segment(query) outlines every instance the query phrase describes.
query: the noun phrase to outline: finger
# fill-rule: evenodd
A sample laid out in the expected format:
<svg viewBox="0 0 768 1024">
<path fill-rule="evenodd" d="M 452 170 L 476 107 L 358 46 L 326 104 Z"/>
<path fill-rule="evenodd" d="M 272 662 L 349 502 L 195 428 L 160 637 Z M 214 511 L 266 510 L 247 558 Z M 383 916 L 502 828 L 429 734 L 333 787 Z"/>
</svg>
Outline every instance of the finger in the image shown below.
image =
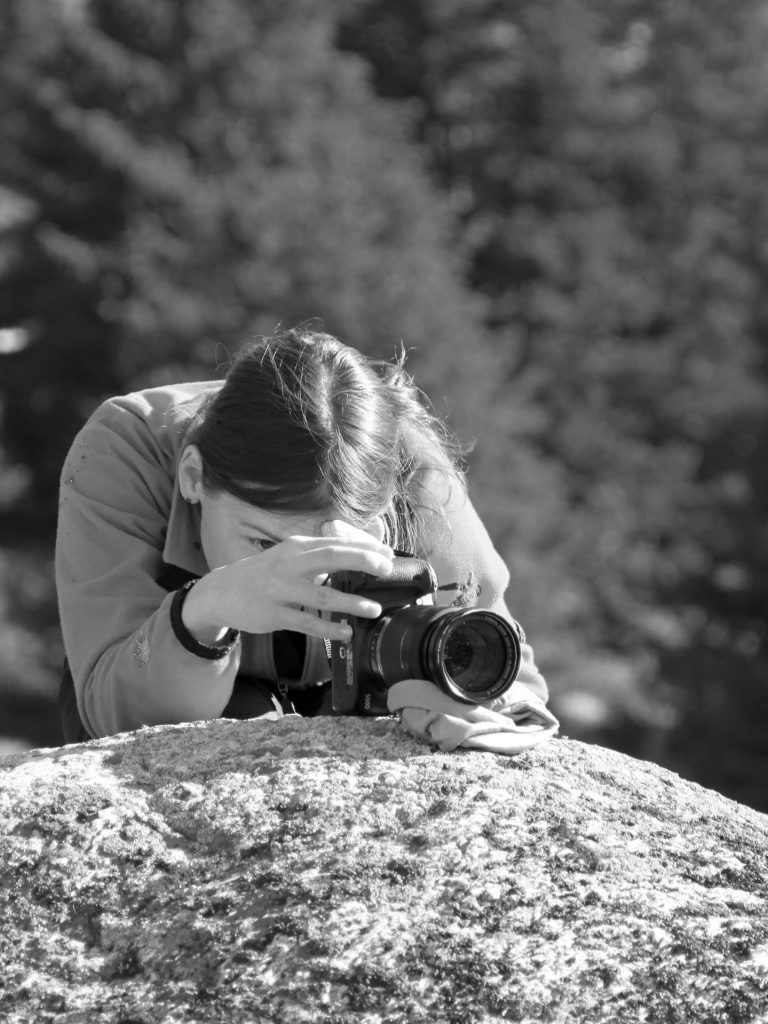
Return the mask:
<svg viewBox="0 0 768 1024">
<path fill-rule="evenodd" d="M 381 516 L 376 516 L 366 529 L 366 531 L 380 541 L 383 542 L 386 535 L 386 528 L 384 520 Z"/>
<path fill-rule="evenodd" d="M 298 536 L 293 536 L 284 540 L 278 547 L 286 547 L 291 546 L 299 553 L 336 548 L 347 548 L 370 551 L 391 559 L 395 556 L 392 548 L 364 531 L 357 531 L 354 537 L 330 537 L 320 536 L 316 537 Z M 271 552 L 277 549 L 271 547 Z"/>
<path fill-rule="evenodd" d="M 305 635 L 341 641 L 348 641 L 352 635 L 352 627 L 347 623 L 321 618 L 310 612 L 295 609 L 286 613 L 284 621 L 284 628 L 304 633 Z"/>
<path fill-rule="evenodd" d="M 303 577 L 313 578 L 322 573 L 330 573 L 344 570 L 364 572 L 374 576 L 386 576 L 391 573 L 393 565 L 393 555 L 390 549 L 370 549 L 356 546 L 340 545 L 329 545 L 326 540 L 324 548 L 305 550 L 297 559 L 296 571 Z"/>
<path fill-rule="evenodd" d="M 383 613 L 380 603 L 369 598 L 353 594 L 348 594 L 328 586 L 319 587 L 311 584 L 306 584 L 290 589 L 286 603 L 313 610 L 317 613 L 339 614 L 354 617 L 377 618 Z"/>
<path fill-rule="evenodd" d="M 354 526 L 341 519 L 328 520 L 321 525 L 321 532 L 323 536 L 340 538 L 352 541 L 371 537 L 383 543 L 385 532 L 384 520 L 377 515 L 364 530 Z"/>
</svg>

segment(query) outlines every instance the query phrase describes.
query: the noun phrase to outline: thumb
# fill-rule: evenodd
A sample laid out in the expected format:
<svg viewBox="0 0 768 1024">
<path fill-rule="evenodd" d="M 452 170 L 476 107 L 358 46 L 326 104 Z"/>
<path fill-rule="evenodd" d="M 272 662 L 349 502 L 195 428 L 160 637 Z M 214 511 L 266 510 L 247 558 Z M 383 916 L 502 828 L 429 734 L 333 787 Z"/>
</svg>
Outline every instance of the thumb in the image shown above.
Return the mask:
<svg viewBox="0 0 768 1024">
<path fill-rule="evenodd" d="M 385 532 L 384 523 L 381 517 L 376 516 L 368 525 L 364 531 L 343 520 L 337 519 L 325 521 L 321 526 L 321 535 L 325 537 L 334 537 L 356 542 L 371 537 L 383 543 Z"/>
<path fill-rule="evenodd" d="M 325 537 L 330 537 L 343 538 L 348 537 L 356 530 L 351 525 L 342 520 L 337 519 L 333 520 L 328 520 L 322 523 L 321 528 L 321 535 Z"/>
</svg>

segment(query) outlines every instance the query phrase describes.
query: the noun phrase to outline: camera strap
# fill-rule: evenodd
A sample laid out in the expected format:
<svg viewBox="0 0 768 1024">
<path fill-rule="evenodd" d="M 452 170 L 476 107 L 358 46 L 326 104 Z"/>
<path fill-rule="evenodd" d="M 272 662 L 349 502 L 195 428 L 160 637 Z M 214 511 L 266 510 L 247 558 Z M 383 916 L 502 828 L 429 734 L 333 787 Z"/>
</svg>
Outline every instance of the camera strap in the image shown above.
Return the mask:
<svg viewBox="0 0 768 1024">
<path fill-rule="evenodd" d="M 451 607 L 468 607 L 476 605 L 481 592 L 481 586 L 476 582 L 474 572 L 470 571 L 467 581 L 465 583 L 455 582 L 448 584 L 444 584 L 437 587 L 438 592 L 457 591 L 457 595 L 451 603 Z"/>
<path fill-rule="evenodd" d="M 300 679 L 303 671 L 306 655 L 307 637 L 302 633 L 290 630 L 278 630 L 273 633 L 273 654 L 277 677 L 277 688 L 283 712 L 287 714 L 297 713 L 289 694 L 290 683 Z"/>
</svg>

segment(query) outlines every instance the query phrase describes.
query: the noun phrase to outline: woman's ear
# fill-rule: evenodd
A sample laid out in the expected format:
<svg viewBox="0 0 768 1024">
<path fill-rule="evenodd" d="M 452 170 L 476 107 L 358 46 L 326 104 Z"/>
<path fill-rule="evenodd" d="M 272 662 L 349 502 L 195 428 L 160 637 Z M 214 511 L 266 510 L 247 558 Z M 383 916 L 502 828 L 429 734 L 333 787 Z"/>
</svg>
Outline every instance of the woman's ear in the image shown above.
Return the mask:
<svg viewBox="0 0 768 1024">
<path fill-rule="evenodd" d="M 186 501 L 194 504 L 199 503 L 204 492 L 203 479 L 203 460 L 197 445 L 191 444 L 184 449 L 178 464 L 178 480 L 181 493 Z"/>
</svg>

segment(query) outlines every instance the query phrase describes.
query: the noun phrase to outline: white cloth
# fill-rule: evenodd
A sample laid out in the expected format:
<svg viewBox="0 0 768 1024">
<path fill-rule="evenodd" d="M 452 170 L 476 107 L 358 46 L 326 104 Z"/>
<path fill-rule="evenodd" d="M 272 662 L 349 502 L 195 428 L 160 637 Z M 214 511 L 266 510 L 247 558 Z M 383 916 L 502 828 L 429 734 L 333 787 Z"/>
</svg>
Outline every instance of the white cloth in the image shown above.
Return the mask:
<svg viewBox="0 0 768 1024">
<path fill-rule="evenodd" d="M 512 755 L 519 753 L 551 738 L 559 730 L 559 722 L 546 707 L 543 701 L 528 696 L 519 699 L 509 690 L 510 700 L 496 699 L 491 706 L 466 704 L 452 699 L 431 682 L 411 679 L 393 685 L 388 691 L 388 707 L 394 713 L 399 713 L 402 724 L 408 732 L 448 751 L 461 747 Z"/>
</svg>

